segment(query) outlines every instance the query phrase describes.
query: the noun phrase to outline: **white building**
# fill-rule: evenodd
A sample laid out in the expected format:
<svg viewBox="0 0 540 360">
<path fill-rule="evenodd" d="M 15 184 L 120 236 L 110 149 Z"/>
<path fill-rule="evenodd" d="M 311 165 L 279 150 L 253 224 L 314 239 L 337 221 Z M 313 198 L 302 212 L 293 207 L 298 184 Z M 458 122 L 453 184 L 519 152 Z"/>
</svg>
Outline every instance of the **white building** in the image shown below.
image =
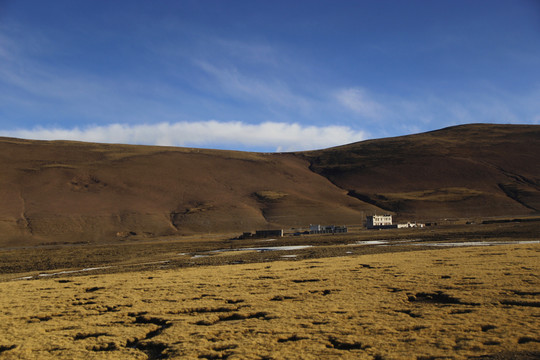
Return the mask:
<svg viewBox="0 0 540 360">
<path fill-rule="evenodd" d="M 392 226 L 392 215 L 374 215 L 372 216 L 367 216 L 366 227 L 369 228 L 381 227 Z"/>
<path fill-rule="evenodd" d="M 423 228 L 425 225 L 423 223 L 419 223 L 413 222 L 415 223 L 408 222 L 406 223 L 398 224 L 397 227 L 400 228 Z"/>
</svg>

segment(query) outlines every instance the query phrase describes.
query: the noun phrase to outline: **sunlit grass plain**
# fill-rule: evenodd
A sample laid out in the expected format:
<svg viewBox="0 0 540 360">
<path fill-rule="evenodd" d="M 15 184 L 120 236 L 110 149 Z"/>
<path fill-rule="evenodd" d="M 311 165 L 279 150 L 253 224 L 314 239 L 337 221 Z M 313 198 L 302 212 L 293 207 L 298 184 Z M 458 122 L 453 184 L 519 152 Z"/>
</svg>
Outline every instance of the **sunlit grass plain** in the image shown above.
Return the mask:
<svg viewBox="0 0 540 360">
<path fill-rule="evenodd" d="M 485 247 L 470 247 L 299 260 L 293 259 L 264 263 L 196 267 L 82 276 L 58 277 L 27 281 L 7 281 L 0 284 L 0 359 L 158 359 L 162 358 L 251 359 L 434 359 L 439 358 L 464 359 L 498 354 L 499 358 L 536 358 L 540 353 L 540 244 L 522 244 Z"/>
</svg>

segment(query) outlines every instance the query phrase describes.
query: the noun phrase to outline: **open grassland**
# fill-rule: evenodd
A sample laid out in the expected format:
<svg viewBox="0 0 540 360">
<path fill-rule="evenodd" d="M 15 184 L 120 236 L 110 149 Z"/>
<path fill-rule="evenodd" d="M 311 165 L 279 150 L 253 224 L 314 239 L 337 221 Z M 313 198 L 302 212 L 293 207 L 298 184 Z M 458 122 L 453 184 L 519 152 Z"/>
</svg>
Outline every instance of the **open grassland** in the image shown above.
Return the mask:
<svg viewBox="0 0 540 360">
<path fill-rule="evenodd" d="M 291 259 L 264 263 L 155 269 L 144 271 L 84 276 L 60 276 L 29 281 L 9 281 L 0 283 L 0 357 L 7 359 L 161 359 L 165 358 L 240 359 L 318 359 L 322 358 L 381 359 L 534 359 L 540 357 L 540 243 L 454 248 L 299 260 Z"/>
</svg>

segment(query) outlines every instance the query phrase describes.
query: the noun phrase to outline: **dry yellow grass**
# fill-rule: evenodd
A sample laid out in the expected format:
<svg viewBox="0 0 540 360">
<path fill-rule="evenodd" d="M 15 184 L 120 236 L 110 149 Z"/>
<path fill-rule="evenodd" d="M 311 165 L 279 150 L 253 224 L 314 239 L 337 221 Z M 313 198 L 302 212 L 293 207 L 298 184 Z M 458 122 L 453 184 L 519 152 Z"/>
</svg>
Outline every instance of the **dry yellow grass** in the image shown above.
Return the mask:
<svg viewBox="0 0 540 360">
<path fill-rule="evenodd" d="M 0 283 L 0 357 L 7 359 L 155 359 L 161 358 L 252 359 L 330 359 L 334 358 L 375 359 L 467 358 L 493 354 L 508 358 L 512 354 L 532 359 L 540 353 L 540 279 L 539 244 L 489 246 L 293 261 L 164 270 Z"/>
</svg>

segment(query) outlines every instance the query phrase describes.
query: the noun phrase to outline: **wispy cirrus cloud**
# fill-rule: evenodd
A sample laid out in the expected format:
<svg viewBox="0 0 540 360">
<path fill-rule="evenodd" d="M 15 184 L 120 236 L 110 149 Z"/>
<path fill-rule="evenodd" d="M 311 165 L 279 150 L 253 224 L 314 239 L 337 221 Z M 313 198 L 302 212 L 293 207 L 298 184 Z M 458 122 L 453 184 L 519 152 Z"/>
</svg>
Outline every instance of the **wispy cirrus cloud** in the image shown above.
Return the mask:
<svg viewBox="0 0 540 360">
<path fill-rule="evenodd" d="M 103 126 L 90 126 L 83 128 L 48 128 L 40 127 L 8 131 L 0 131 L 0 136 L 5 136 L 41 140 L 56 140 L 65 139 L 92 142 L 138 144 L 172 146 L 203 147 L 233 149 L 237 150 L 252 149 L 259 151 L 294 151 L 320 149 L 360 141 L 366 139 L 366 133 L 362 131 L 355 131 L 345 126 L 308 126 L 292 123 L 267 122 L 258 124 L 248 124 L 241 122 L 222 122 L 211 120 L 212 121 L 163 123 L 137 125 L 123 124 L 114 124 Z"/>
<path fill-rule="evenodd" d="M 287 82 L 276 78 L 271 78 L 267 76 L 255 76 L 242 71 L 235 67 L 225 67 L 216 65 L 206 61 L 198 61 L 194 63 L 210 77 L 212 86 L 217 86 L 220 92 L 224 93 L 231 97 L 244 100 L 253 101 L 273 107 L 284 108 L 293 108 L 297 110 L 308 110 L 311 106 L 311 101 L 297 92 L 292 91 Z"/>
<path fill-rule="evenodd" d="M 367 90 L 357 87 L 349 88 L 339 90 L 334 94 L 337 101 L 346 108 L 363 117 L 369 119 L 379 119 L 383 118 L 387 110 L 382 104 L 373 99 L 372 95 L 369 94 Z"/>
<path fill-rule="evenodd" d="M 412 91 L 406 94 L 376 93 L 367 88 L 359 86 L 339 89 L 334 92 L 335 108 L 341 107 L 341 112 L 362 126 L 367 126 L 380 137 L 414 133 L 431 130 L 454 125 L 472 123 L 500 123 L 519 124 L 523 123 L 538 124 L 540 117 L 540 88 L 532 89 L 526 92 L 518 93 L 503 90 L 488 84 L 480 84 L 465 90 L 450 93 L 436 89 L 427 89 Z"/>
<path fill-rule="evenodd" d="M 241 62 L 280 68 L 286 56 L 282 51 L 267 43 L 261 43 L 242 41 L 235 39 L 229 39 L 221 37 L 206 39 L 216 45 L 214 47 L 222 53 L 226 53 L 229 57 L 234 58 L 235 63 Z"/>
</svg>

